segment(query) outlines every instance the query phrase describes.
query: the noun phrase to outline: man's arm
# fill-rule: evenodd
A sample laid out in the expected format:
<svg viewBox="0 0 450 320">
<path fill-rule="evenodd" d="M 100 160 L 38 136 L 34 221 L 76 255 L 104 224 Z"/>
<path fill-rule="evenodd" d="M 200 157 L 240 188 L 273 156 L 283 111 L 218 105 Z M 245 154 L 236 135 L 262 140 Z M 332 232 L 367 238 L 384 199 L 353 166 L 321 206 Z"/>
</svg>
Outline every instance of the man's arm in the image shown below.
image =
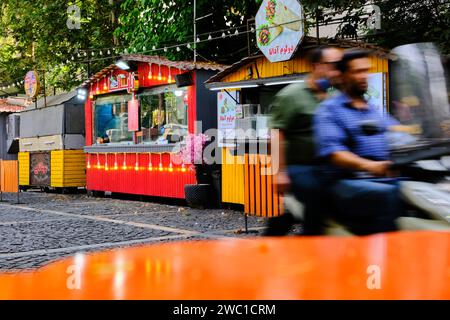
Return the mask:
<svg viewBox="0 0 450 320">
<path fill-rule="evenodd" d="M 274 183 L 277 187 L 279 192 L 284 193 L 288 191 L 290 187 L 291 182 L 287 172 L 285 146 L 286 141 L 284 132 L 281 130 L 276 130 L 275 137 L 278 141 L 279 148 L 278 149 L 278 171 L 276 174 Z"/>
<path fill-rule="evenodd" d="M 349 151 L 339 151 L 331 154 L 330 157 L 331 162 L 335 165 L 343 168 L 358 171 L 365 171 L 370 173 L 376 176 L 386 176 L 391 162 L 387 161 L 374 161 L 363 158 Z"/>
</svg>

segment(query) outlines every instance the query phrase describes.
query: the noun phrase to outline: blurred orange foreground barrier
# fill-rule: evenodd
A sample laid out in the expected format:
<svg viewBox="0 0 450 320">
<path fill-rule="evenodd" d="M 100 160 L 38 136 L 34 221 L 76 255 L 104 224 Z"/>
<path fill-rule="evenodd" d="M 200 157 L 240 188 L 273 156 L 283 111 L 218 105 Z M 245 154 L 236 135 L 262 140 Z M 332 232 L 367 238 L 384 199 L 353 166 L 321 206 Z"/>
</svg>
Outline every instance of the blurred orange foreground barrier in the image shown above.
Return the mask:
<svg viewBox="0 0 450 320">
<path fill-rule="evenodd" d="M 247 240 L 230 240 L 175 243 L 137 247 L 87 255 L 82 254 L 53 264 L 32 273 L 6 274 L 0 275 L 0 298 L 5 299 L 450 299 L 450 233 L 429 232 L 384 234 L 361 238 L 354 237 L 348 238 L 321 237 L 309 238 L 292 237 L 276 239 L 272 238 L 262 238 Z"/>
<path fill-rule="evenodd" d="M 11 193 L 18 193 L 18 162 L 13 160 L 9 161 L 4 160 L 0 160 L 0 192 Z"/>
</svg>

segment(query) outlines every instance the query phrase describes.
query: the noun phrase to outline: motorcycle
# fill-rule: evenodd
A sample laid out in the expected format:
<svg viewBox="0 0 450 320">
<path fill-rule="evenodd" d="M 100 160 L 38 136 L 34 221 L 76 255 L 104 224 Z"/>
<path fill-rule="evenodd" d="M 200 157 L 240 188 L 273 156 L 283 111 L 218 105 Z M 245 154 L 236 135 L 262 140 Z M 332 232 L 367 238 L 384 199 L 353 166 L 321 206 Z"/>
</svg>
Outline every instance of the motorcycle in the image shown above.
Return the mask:
<svg viewBox="0 0 450 320">
<path fill-rule="evenodd" d="M 447 80 L 439 52 L 432 43 L 420 43 L 401 46 L 394 49 L 392 53 L 390 88 L 392 102 L 390 111 L 399 122 L 401 127 L 409 129 L 402 132 L 395 131 L 388 134 L 391 149 L 392 169 L 398 172 L 401 195 L 406 208 L 404 216 L 398 218 L 397 223 L 400 230 L 431 230 L 450 231 L 450 109 L 448 99 Z M 284 215 L 270 222 L 265 235 L 274 236 L 287 234 L 294 223 L 301 223 L 303 219 L 303 206 L 293 195 L 287 194 L 283 197 L 285 211 Z M 330 218 L 323 222 L 326 235 L 352 235 L 348 227 Z"/>
</svg>

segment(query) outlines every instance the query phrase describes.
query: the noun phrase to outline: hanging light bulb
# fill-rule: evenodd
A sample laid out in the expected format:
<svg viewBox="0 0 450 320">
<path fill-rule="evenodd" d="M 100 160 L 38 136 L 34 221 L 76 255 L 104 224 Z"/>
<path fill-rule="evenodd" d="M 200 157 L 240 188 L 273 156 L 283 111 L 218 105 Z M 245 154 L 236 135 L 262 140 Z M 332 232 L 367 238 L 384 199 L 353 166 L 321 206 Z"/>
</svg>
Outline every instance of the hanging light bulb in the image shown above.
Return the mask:
<svg viewBox="0 0 450 320">
<path fill-rule="evenodd" d="M 178 47 L 176 48 L 177 52 L 180 52 L 181 51 L 180 47 Z"/>
<path fill-rule="evenodd" d="M 152 49 L 154 52 L 156 50 L 156 46 L 153 46 Z"/>
<path fill-rule="evenodd" d="M 75 59 L 73 55 L 71 58 L 72 61 Z"/>
<path fill-rule="evenodd" d="M 117 153 L 115 153 L 115 159 L 114 166 L 114 170 L 117 171 L 118 169 L 117 157 Z"/>
<path fill-rule="evenodd" d="M 93 98 L 93 94 L 92 91 L 93 93 L 92 88 L 92 84 L 91 82 L 90 89 L 90 96 L 89 97 L 91 101 L 94 97 Z"/>
<path fill-rule="evenodd" d="M 81 57 L 80 53 L 77 53 L 77 57 L 80 58 Z"/>
<path fill-rule="evenodd" d="M 108 156 L 109 155 L 105 154 L 105 167 L 104 165 L 105 171 L 109 171 L 108 162 Z"/>
<path fill-rule="evenodd" d="M 149 160 L 148 167 L 148 171 L 153 171 L 153 169 L 151 157 L 151 153 L 149 153 Z"/>
<path fill-rule="evenodd" d="M 88 156 L 87 163 L 87 169 L 91 169 L 90 156 L 90 154 L 88 154 L 87 158 Z"/>
<path fill-rule="evenodd" d="M 239 35 L 238 29 L 236 29 L 235 35 Z"/>
<path fill-rule="evenodd" d="M 103 88 L 104 91 L 108 90 L 107 82 L 107 78 L 105 77 L 104 76 L 103 81 L 104 81 Z"/>
<path fill-rule="evenodd" d="M 199 37 L 198 36 L 196 41 L 199 42 L 201 41 Z"/>
<path fill-rule="evenodd" d="M 126 153 L 124 153 L 124 157 L 122 169 L 125 170 L 127 170 L 126 157 Z"/>
<path fill-rule="evenodd" d="M 160 154 L 160 160 L 159 167 L 159 171 L 162 172 L 163 170 L 162 158 L 162 154 Z"/>
<path fill-rule="evenodd" d="M 191 49 L 191 44 L 189 42 L 187 45 L 188 50 L 189 49 Z"/>
<path fill-rule="evenodd" d="M 149 63 L 149 67 L 148 78 L 150 81 L 153 77 L 152 72 L 152 63 Z"/>
<path fill-rule="evenodd" d="M 107 54 L 110 55 L 111 53 L 111 52 L 108 48 Z"/>
<path fill-rule="evenodd" d="M 208 39 L 208 40 L 212 40 L 212 38 L 211 34 L 209 34 Z"/>
<path fill-rule="evenodd" d="M 226 35 L 223 31 L 222 36 L 223 39 L 224 37 L 225 39 Z"/>
<path fill-rule="evenodd" d="M 136 154 L 136 160 L 135 167 L 135 171 L 139 171 L 139 161 L 138 154 Z"/>
<path fill-rule="evenodd" d="M 181 168 L 181 172 L 186 172 L 186 168 L 184 163 L 183 163 Z"/>
<path fill-rule="evenodd" d="M 169 165 L 169 169 L 168 170 L 169 172 L 173 172 L 173 166 L 171 162 Z"/>
<path fill-rule="evenodd" d="M 96 94 L 99 94 L 100 92 L 99 85 L 99 81 L 97 78 L 97 85 L 96 90 Z"/>
<path fill-rule="evenodd" d="M 162 80 L 161 68 L 161 66 L 159 63 L 159 68 L 158 79 L 157 77 L 158 81 L 160 81 Z"/>
<path fill-rule="evenodd" d="M 168 50 L 166 46 L 164 49 L 164 52 L 167 52 Z"/>
<path fill-rule="evenodd" d="M 99 55 L 102 56 L 103 56 L 103 53 L 100 49 Z"/>
<path fill-rule="evenodd" d="M 172 83 L 171 68 L 169 65 L 169 72 L 168 79 L 168 83 Z"/>
<path fill-rule="evenodd" d="M 101 167 L 100 163 L 99 154 L 97 154 L 97 168 L 100 169 Z"/>
<path fill-rule="evenodd" d="M 66 60 L 66 64 L 69 64 L 71 62 L 68 60 Z"/>
<path fill-rule="evenodd" d="M 87 56 L 87 52 L 85 50 L 84 54 L 85 58 Z"/>
</svg>

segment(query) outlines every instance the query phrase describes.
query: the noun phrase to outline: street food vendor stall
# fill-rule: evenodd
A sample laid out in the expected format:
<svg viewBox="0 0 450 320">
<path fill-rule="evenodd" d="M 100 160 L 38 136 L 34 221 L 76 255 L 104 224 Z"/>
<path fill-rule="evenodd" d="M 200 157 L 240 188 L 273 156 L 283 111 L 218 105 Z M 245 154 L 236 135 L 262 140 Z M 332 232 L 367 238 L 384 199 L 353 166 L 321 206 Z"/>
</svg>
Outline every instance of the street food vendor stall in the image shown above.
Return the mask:
<svg viewBox="0 0 450 320">
<path fill-rule="evenodd" d="M 247 57 L 209 79 L 206 84 L 207 88 L 218 93 L 217 105 L 219 146 L 222 150 L 222 202 L 240 205 L 244 207 L 245 213 L 265 217 L 277 216 L 283 212 L 282 198 L 273 184 L 274 172 L 276 168 L 271 167 L 272 161 L 271 145 L 270 120 L 269 116 L 271 100 L 277 92 L 287 85 L 304 81 L 306 74 L 310 71 L 311 67 L 307 59 L 308 51 L 318 46 L 317 39 L 305 37 L 295 52 L 292 52 L 287 60 L 272 62 L 262 53 Z M 351 41 L 338 40 L 329 42 L 321 38 L 321 45 L 327 44 L 340 48 L 365 47 L 373 52 L 371 59 L 372 65 L 368 96 L 378 107 L 381 112 L 385 112 L 387 108 L 388 57 L 386 51 L 380 48 Z M 240 128 L 241 132 L 237 133 Z"/>
<path fill-rule="evenodd" d="M 61 189 L 85 187 L 85 166 L 83 148 L 85 143 L 84 128 L 84 114 L 83 101 L 79 100 L 76 90 L 68 93 L 41 98 L 35 103 L 30 104 L 20 115 L 19 164 L 19 184 L 22 189 L 27 189 L 32 187 Z"/>
<path fill-rule="evenodd" d="M 139 55 L 125 55 L 120 60 L 97 73 L 82 85 L 89 92 L 85 106 L 86 116 L 86 148 L 87 189 L 91 192 L 101 193 L 108 192 L 185 199 L 184 185 L 197 184 L 195 172 L 183 164 L 173 163 L 171 155 L 188 134 L 197 134 L 217 126 L 215 103 L 215 94 L 205 88 L 204 82 L 219 71 L 223 70 L 222 66 L 212 63 L 171 61 L 163 57 Z M 201 122 L 201 128 L 197 127 L 196 122 Z"/>
</svg>

